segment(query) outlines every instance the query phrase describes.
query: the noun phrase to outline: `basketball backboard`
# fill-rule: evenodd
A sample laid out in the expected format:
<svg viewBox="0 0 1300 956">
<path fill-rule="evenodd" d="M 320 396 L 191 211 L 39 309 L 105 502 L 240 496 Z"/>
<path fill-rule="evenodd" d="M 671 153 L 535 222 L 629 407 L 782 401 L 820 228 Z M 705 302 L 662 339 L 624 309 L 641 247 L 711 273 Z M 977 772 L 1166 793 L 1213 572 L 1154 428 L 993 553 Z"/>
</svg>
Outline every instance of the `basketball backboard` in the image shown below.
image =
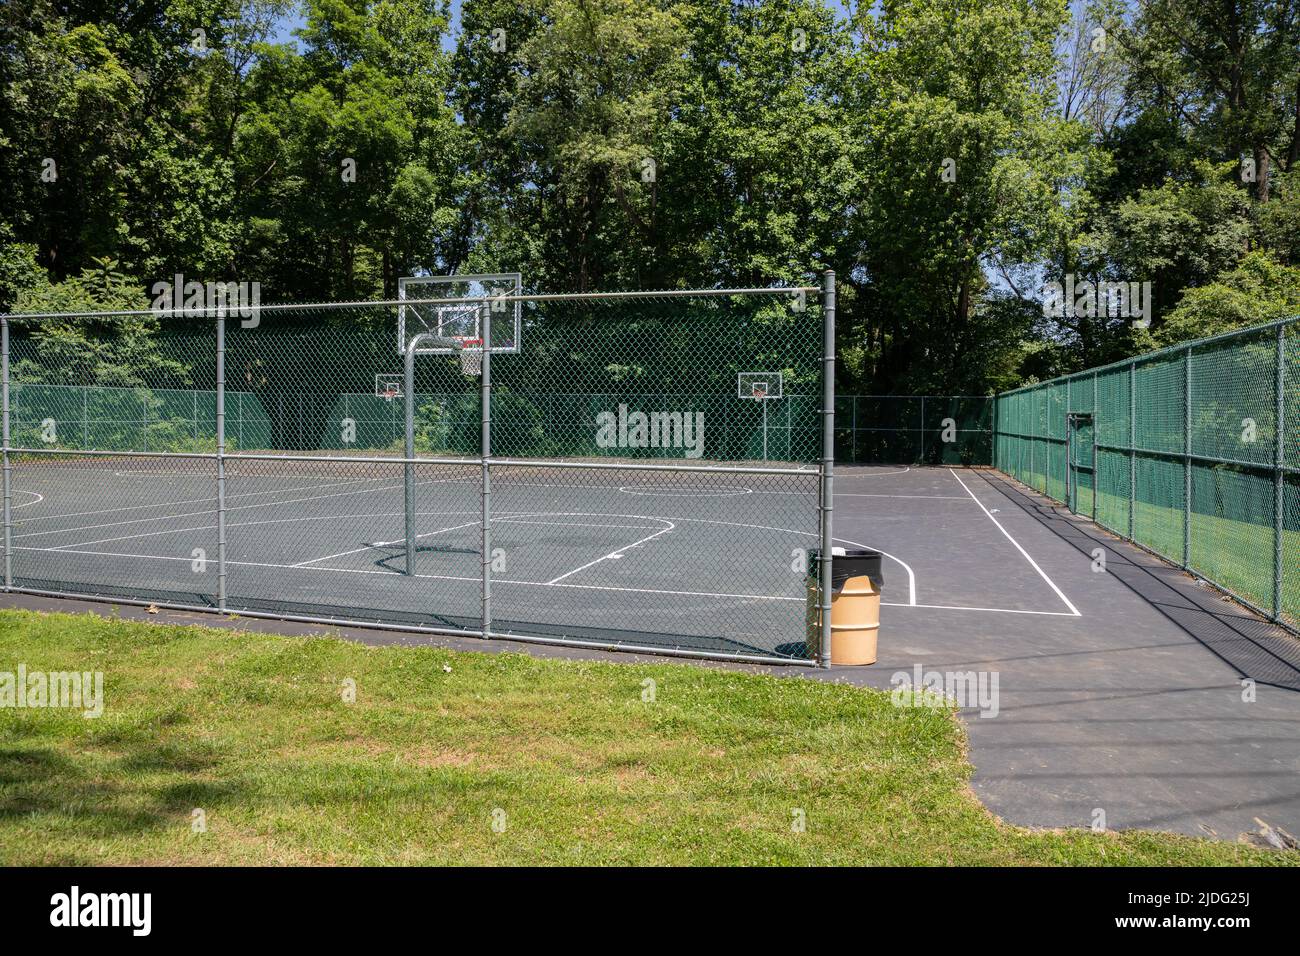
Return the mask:
<svg viewBox="0 0 1300 956">
<path fill-rule="evenodd" d="M 504 274 L 407 277 L 398 279 L 398 298 L 402 303 L 398 308 L 398 352 L 405 355 L 407 342 L 419 332 L 431 332 L 443 337 L 471 340 L 466 348 L 481 351 L 481 317 L 483 302 L 491 311 L 491 347 L 494 354 L 520 351 L 522 304 L 519 300 L 505 301 L 499 297 L 520 295 L 522 291 L 521 275 L 517 273 Z M 456 350 L 449 346 L 421 345 L 416 351 L 421 354 L 450 354 Z M 404 304 L 415 299 L 416 304 Z"/>
<path fill-rule="evenodd" d="M 738 373 L 738 398 L 763 401 L 782 398 L 783 390 L 783 372 L 744 372 Z"/>
</svg>

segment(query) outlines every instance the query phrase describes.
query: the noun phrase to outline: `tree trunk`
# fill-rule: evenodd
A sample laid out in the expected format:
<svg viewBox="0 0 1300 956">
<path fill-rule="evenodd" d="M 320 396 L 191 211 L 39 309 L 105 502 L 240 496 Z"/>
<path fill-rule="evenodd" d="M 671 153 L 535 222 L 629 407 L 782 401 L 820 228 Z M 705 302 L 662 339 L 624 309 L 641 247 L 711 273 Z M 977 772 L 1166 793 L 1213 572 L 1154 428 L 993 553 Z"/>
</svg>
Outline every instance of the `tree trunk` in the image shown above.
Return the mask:
<svg viewBox="0 0 1300 956">
<path fill-rule="evenodd" d="M 1295 124 L 1287 156 L 1287 171 L 1294 171 L 1297 167 L 1297 161 L 1300 161 L 1300 79 L 1298 79 L 1295 94 Z"/>
<path fill-rule="evenodd" d="M 1270 154 L 1264 145 L 1256 145 L 1253 149 L 1256 170 L 1255 195 L 1257 202 L 1263 203 L 1269 201 L 1270 187 Z"/>
</svg>

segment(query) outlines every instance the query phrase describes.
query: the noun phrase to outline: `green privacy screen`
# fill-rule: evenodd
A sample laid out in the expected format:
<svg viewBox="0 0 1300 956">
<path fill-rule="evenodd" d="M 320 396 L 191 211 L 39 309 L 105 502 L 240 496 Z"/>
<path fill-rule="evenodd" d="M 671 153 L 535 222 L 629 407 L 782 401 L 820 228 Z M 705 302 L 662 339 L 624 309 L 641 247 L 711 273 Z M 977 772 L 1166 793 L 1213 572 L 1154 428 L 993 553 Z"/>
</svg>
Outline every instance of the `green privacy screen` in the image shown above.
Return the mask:
<svg viewBox="0 0 1300 956">
<path fill-rule="evenodd" d="M 835 456 L 838 463 L 880 464 L 991 465 L 993 437 L 993 396 L 853 395 L 840 395 L 836 397 L 835 420 Z"/>
<path fill-rule="evenodd" d="M 1130 540 L 1211 581 L 1281 623 L 1300 627 L 1300 317 L 1193 342 L 996 396 L 995 467 Z"/>
</svg>

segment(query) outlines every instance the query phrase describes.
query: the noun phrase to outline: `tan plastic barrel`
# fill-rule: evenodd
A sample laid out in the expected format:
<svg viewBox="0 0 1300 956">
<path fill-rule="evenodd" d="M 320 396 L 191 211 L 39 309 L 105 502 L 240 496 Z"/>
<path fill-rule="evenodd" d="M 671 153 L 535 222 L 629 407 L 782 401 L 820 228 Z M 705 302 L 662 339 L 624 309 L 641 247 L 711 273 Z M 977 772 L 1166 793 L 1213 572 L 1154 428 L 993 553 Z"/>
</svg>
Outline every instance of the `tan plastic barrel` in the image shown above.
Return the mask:
<svg viewBox="0 0 1300 956">
<path fill-rule="evenodd" d="M 833 594 L 831 612 L 831 662 L 835 665 L 868 665 L 876 662 L 880 621 L 880 609 L 881 595 L 867 575 L 849 578 L 840 590 Z M 810 634 L 820 632 L 821 615 L 817 602 L 817 585 L 813 582 L 809 588 L 809 616 L 812 627 Z"/>
<path fill-rule="evenodd" d="M 832 589 L 830 596 L 831 619 L 830 623 L 831 663 L 838 665 L 868 665 L 877 661 L 881 601 L 884 581 L 881 553 L 870 549 L 846 549 L 837 547 L 833 551 Z M 806 623 L 807 631 L 806 643 L 811 656 L 822 658 L 821 612 L 818 603 L 822 567 L 819 550 L 810 552 Z"/>
</svg>

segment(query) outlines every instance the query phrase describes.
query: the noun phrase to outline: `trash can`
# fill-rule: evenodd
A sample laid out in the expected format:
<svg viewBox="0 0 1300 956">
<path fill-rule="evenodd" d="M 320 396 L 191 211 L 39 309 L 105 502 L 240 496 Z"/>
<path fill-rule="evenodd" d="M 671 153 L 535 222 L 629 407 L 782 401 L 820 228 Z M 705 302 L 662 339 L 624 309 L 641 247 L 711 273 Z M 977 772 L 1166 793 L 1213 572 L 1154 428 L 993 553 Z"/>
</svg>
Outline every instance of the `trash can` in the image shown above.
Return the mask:
<svg viewBox="0 0 1300 956">
<path fill-rule="evenodd" d="M 833 549 L 831 615 L 831 663 L 845 665 L 862 665 L 876 663 L 880 605 L 883 586 L 882 553 L 870 550 L 849 550 L 837 547 Z M 812 550 L 810 554 L 807 597 L 807 643 L 811 655 L 821 657 L 821 617 L 819 604 L 820 550 Z"/>
</svg>

